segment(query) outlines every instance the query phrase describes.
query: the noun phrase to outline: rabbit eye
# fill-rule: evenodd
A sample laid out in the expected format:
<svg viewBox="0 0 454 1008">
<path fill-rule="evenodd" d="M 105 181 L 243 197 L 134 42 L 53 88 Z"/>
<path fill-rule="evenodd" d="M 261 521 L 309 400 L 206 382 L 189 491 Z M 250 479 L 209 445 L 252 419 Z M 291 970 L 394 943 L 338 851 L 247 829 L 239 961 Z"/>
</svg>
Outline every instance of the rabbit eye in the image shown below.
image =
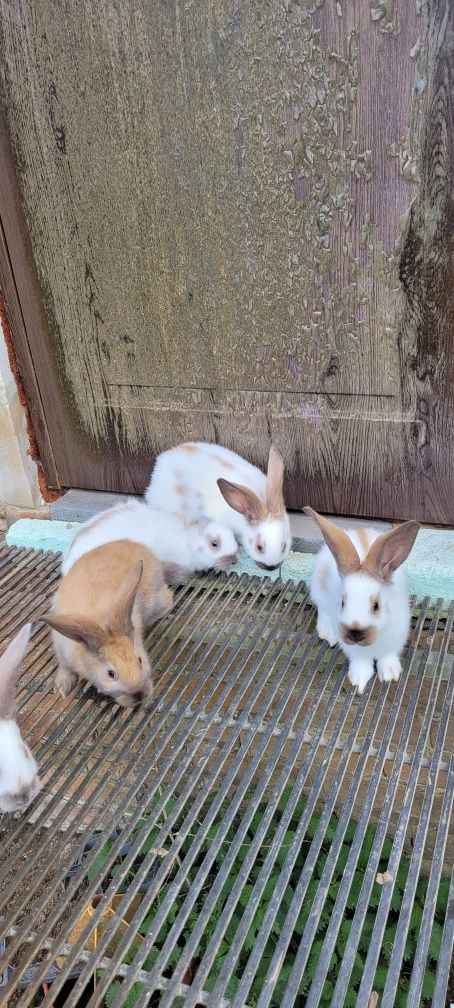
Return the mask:
<svg viewBox="0 0 454 1008">
<path fill-rule="evenodd" d="M 215 537 L 210 540 L 210 544 L 212 548 L 217 549 L 219 548 L 220 544 L 220 542 L 218 538 Z"/>
<path fill-rule="evenodd" d="M 111 668 L 107 670 L 107 673 L 108 677 L 114 680 L 116 679 L 116 673 L 113 668 L 112 670 Z"/>
<path fill-rule="evenodd" d="M 264 546 L 263 542 L 259 541 L 258 541 L 256 545 L 257 550 L 260 554 L 261 553 L 264 551 Z"/>
<path fill-rule="evenodd" d="M 378 612 L 380 608 L 380 604 L 378 600 L 376 599 L 373 604 L 373 612 L 376 613 Z"/>
<path fill-rule="evenodd" d="M 342 610 L 345 606 L 345 596 L 342 596 L 340 605 Z"/>
<path fill-rule="evenodd" d="M 139 656 L 136 657 L 138 657 L 138 661 L 141 667 L 142 665 L 142 658 L 139 654 Z"/>
</svg>

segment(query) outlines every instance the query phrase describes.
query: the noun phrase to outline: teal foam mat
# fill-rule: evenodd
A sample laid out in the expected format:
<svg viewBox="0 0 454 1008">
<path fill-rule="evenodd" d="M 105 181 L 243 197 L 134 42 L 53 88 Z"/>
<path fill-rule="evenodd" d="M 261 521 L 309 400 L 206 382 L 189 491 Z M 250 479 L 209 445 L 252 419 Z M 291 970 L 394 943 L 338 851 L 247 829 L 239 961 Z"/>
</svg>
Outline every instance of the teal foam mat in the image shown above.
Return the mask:
<svg viewBox="0 0 454 1008">
<path fill-rule="evenodd" d="M 415 545 L 407 563 L 407 570 L 410 592 L 420 598 L 425 596 L 450 600 L 454 598 L 454 530 L 423 529 L 419 532 Z M 19 519 L 7 532 L 6 539 L 7 545 L 60 552 L 64 552 L 80 527 L 80 523 L 33 519 Z M 243 573 L 270 578 L 274 580 L 281 576 L 283 580 L 306 581 L 311 577 L 314 561 L 313 553 L 292 551 L 280 570 L 272 572 L 262 572 L 246 554 L 241 554 L 239 562 L 231 569 L 239 574 Z"/>
</svg>

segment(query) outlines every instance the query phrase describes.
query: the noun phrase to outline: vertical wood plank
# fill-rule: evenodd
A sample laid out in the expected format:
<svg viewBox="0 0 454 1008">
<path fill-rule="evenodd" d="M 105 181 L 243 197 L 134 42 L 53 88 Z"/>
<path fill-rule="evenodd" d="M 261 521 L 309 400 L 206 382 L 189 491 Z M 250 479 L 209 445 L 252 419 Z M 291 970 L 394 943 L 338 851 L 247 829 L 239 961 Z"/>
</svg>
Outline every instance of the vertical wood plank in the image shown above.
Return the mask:
<svg viewBox="0 0 454 1008">
<path fill-rule="evenodd" d="M 55 462 L 47 461 L 49 479 L 76 486 L 129 491 L 143 490 L 156 452 L 182 438 L 219 439 L 262 465 L 273 438 L 286 454 L 288 503 L 297 508 L 308 501 L 322 510 L 390 518 L 417 517 L 442 523 L 454 521 L 451 421 L 452 261 L 450 244 L 452 113 L 450 102 L 451 10 L 439 1 L 374 6 L 359 0 L 302 0 L 298 4 L 254 0 L 233 10 L 227 0 L 149 4 L 139 0 L 127 10 L 108 0 L 63 6 L 55 0 L 1 0 L 0 78 L 21 202 L 5 215 L 5 234 L 10 247 L 30 347 L 27 386 L 42 408 Z M 15 214 L 24 214 L 27 238 L 15 229 Z"/>
</svg>

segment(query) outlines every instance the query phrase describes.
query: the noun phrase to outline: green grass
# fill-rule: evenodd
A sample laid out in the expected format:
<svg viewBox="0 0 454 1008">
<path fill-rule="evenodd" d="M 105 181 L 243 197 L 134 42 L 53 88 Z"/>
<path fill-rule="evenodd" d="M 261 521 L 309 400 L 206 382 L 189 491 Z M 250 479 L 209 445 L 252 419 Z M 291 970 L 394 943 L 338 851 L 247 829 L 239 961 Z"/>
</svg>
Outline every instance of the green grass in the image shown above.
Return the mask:
<svg viewBox="0 0 454 1008">
<path fill-rule="evenodd" d="M 243 944 L 233 977 L 227 986 L 226 997 L 234 994 L 247 963 L 305 805 L 303 798 L 297 804 Z M 320 883 L 320 879 L 338 824 L 334 815 L 329 822 L 311 880 L 293 932 L 270 1003 L 275 1008 L 279 1008 L 292 965 Z M 248 1004 L 254 1007 L 257 1003 L 270 962 L 313 838 L 319 825 L 319 816 L 312 815 L 273 925 L 273 929 L 247 997 Z M 269 848 L 289 796 L 289 792 L 283 795 L 249 874 L 245 878 L 233 916 L 227 927 L 212 969 L 204 986 L 208 991 L 214 987 Z M 352 876 L 346 910 L 338 934 L 319 1008 L 332 1008 L 332 997 L 375 833 L 375 827 L 371 825 L 366 832 L 356 870 Z M 356 823 L 351 821 L 348 826 L 322 910 L 295 1006 L 303 1008 L 316 968 L 356 828 Z M 243 865 L 266 808 L 263 803 L 257 811 L 197 948 L 196 961 L 202 957 L 223 914 L 225 904 L 235 882 L 244 872 Z M 391 904 L 373 988 L 381 995 L 385 984 L 406 879 L 410 861 L 403 856 L 394 882 Z M 244 805 L 224 841 L 181 935 L 166 964 L 164 975 L 170 977 L 183 949 L 197 922 L 206 897 L 226 855 L 244 814 Z M 428 881 L 420 877 L 411 914 L 395 1008 L 409 1008 L 407 996 Z M 374 882 L 344 1004 L 335 1008 L 354 1008 L 383 886 Z M 430 1008 L 447 904 L 449 883 L 446 879 L 440 885 L 425 974 L 420 1008 Z M 219 815 L 209 830 L 203 850 L 190 870 L 184 886 L 172 904 L 152 950 L 144 964 L 145 970 L 152 967 L 181 908 L 190 885 L 193 881 L 219 828 L 223 815 Z M 140 933 L 146 935 L 179 867 L 175 861 L 172 869 L 141 926 Z M 153 860 L 152 850 L 164 820 L 165 814 L 147 837 L 141 852 Z M 393 842 L 386 837 L 377 871 L 386 872 Z M 93 878 L 112 844 L 108 840 L 99 853 L 91 874 Z M 129 1008 L 133 1008 L 142 988 L 142 984 L 135 984 L 126 1003 Z M 109 987 L 105 1003 L 109 1008 L 118 992 L 118 980 Z M 193 840 L 193 834 L 184 843 L 179 857 L 183 862 Z M 146 816 L 137 826 L 136 833 L 146 825 Z M 120 870 L 121 864 L 115 864 L 109 878 Z M 174 806 L 172 799 L 167 806 L 167 815 Z M 171 836 L 165 847 L 170 850 L 173 842 Z M 178 833 L 178 821 L 172 832 Z M 134 876 L 130 871 L 127 881 Z"/>
</svg>

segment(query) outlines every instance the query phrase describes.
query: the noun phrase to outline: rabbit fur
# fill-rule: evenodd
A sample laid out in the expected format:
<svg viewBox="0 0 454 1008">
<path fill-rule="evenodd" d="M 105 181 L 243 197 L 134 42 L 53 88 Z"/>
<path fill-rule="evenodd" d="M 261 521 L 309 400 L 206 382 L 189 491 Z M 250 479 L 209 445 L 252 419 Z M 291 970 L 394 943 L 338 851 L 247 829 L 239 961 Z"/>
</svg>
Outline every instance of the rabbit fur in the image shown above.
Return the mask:
<svg viewBox="0 0 454 1008">
<path fill-rule="evenodd" d="M 151 507 L 168 509 L 184 516 L 204 516 L 231 529 L 245 550 L 261 568 L 274 569 L 280 566 L 290 550 L 291 542 L 290 523 L 285 508 L 283 493 L 284 466 L 281 454 L 276 447 L 271 446 L 266 474 L 232 451 L 220 445 L 201 442 L 191 442 L 174 447 L 158 456 L 145 495 L 145 500 Z"/>
<path fill-rule="evenodd" d="M 102 692 L 123 706 L 131 706 L 151 696 L 153 692 L 150 663 L 143 642 L 143 627 L 168 612 L 173 602 L 172 592 L 165 582 L 162 566 L 153 553 L 141 544 L 120 540 L 99 546 L 80 557 L 62 578 L 54 598 L 51 611 L 44 619 L 52 628 L 53 645 L 59 666 L 55 678 L 55 687 L 64 697 L 72 690 L 78 677 L 92 683 Z"/>
<path fill-rule="evenodd" d="M 28 646 L 32 624 L 27 622 L 8 645 L 0 657 L 0 811 L 5 812 L 23 811 L 35 797 L 41 787 L 36 761 L 22 737 L 19 727 L 15 719 L 15 695 L 17 676 Z"/>
<path fill-rule="evenodd" d="M 202 517 L 189 518 L 148 507 L 145 503 L 131 499 L 99 514 L 82 526 L 71 543 L 62 561 L 62 571 L 65 575 L 75 562 L 88 551 L 106 543 L 124 539 L 140 543 L 150 549 L 161 561 L 166 579 L 173 583 L 181 581 L 194 572 L 213 568 L 226 570 L 237 558 L 237 545 L 233 532 L 219 524 Z"/>
<path fill-rule="evenodd" d="M 420 526 L 416 521 L 409 521 L 383 534 L 370 529 L 341 530 L 332 522 L 307 507 L 304 511 L 316 521 L 326 541 L 317 557 L 311 584 L 311 596 L 318 608 L 317 627 L 318 635 L 332 646 L 338 643 L 348 660 L 348 679 L 360 694 L 374 673 L 375 661 L 379 680 L 386 682 L 398 679 L 401 671 L 400 655 L 408 637 L 410 625 L 410 605 L 405 573 L 402 565 L 410 553 Z"/>
</svg>

